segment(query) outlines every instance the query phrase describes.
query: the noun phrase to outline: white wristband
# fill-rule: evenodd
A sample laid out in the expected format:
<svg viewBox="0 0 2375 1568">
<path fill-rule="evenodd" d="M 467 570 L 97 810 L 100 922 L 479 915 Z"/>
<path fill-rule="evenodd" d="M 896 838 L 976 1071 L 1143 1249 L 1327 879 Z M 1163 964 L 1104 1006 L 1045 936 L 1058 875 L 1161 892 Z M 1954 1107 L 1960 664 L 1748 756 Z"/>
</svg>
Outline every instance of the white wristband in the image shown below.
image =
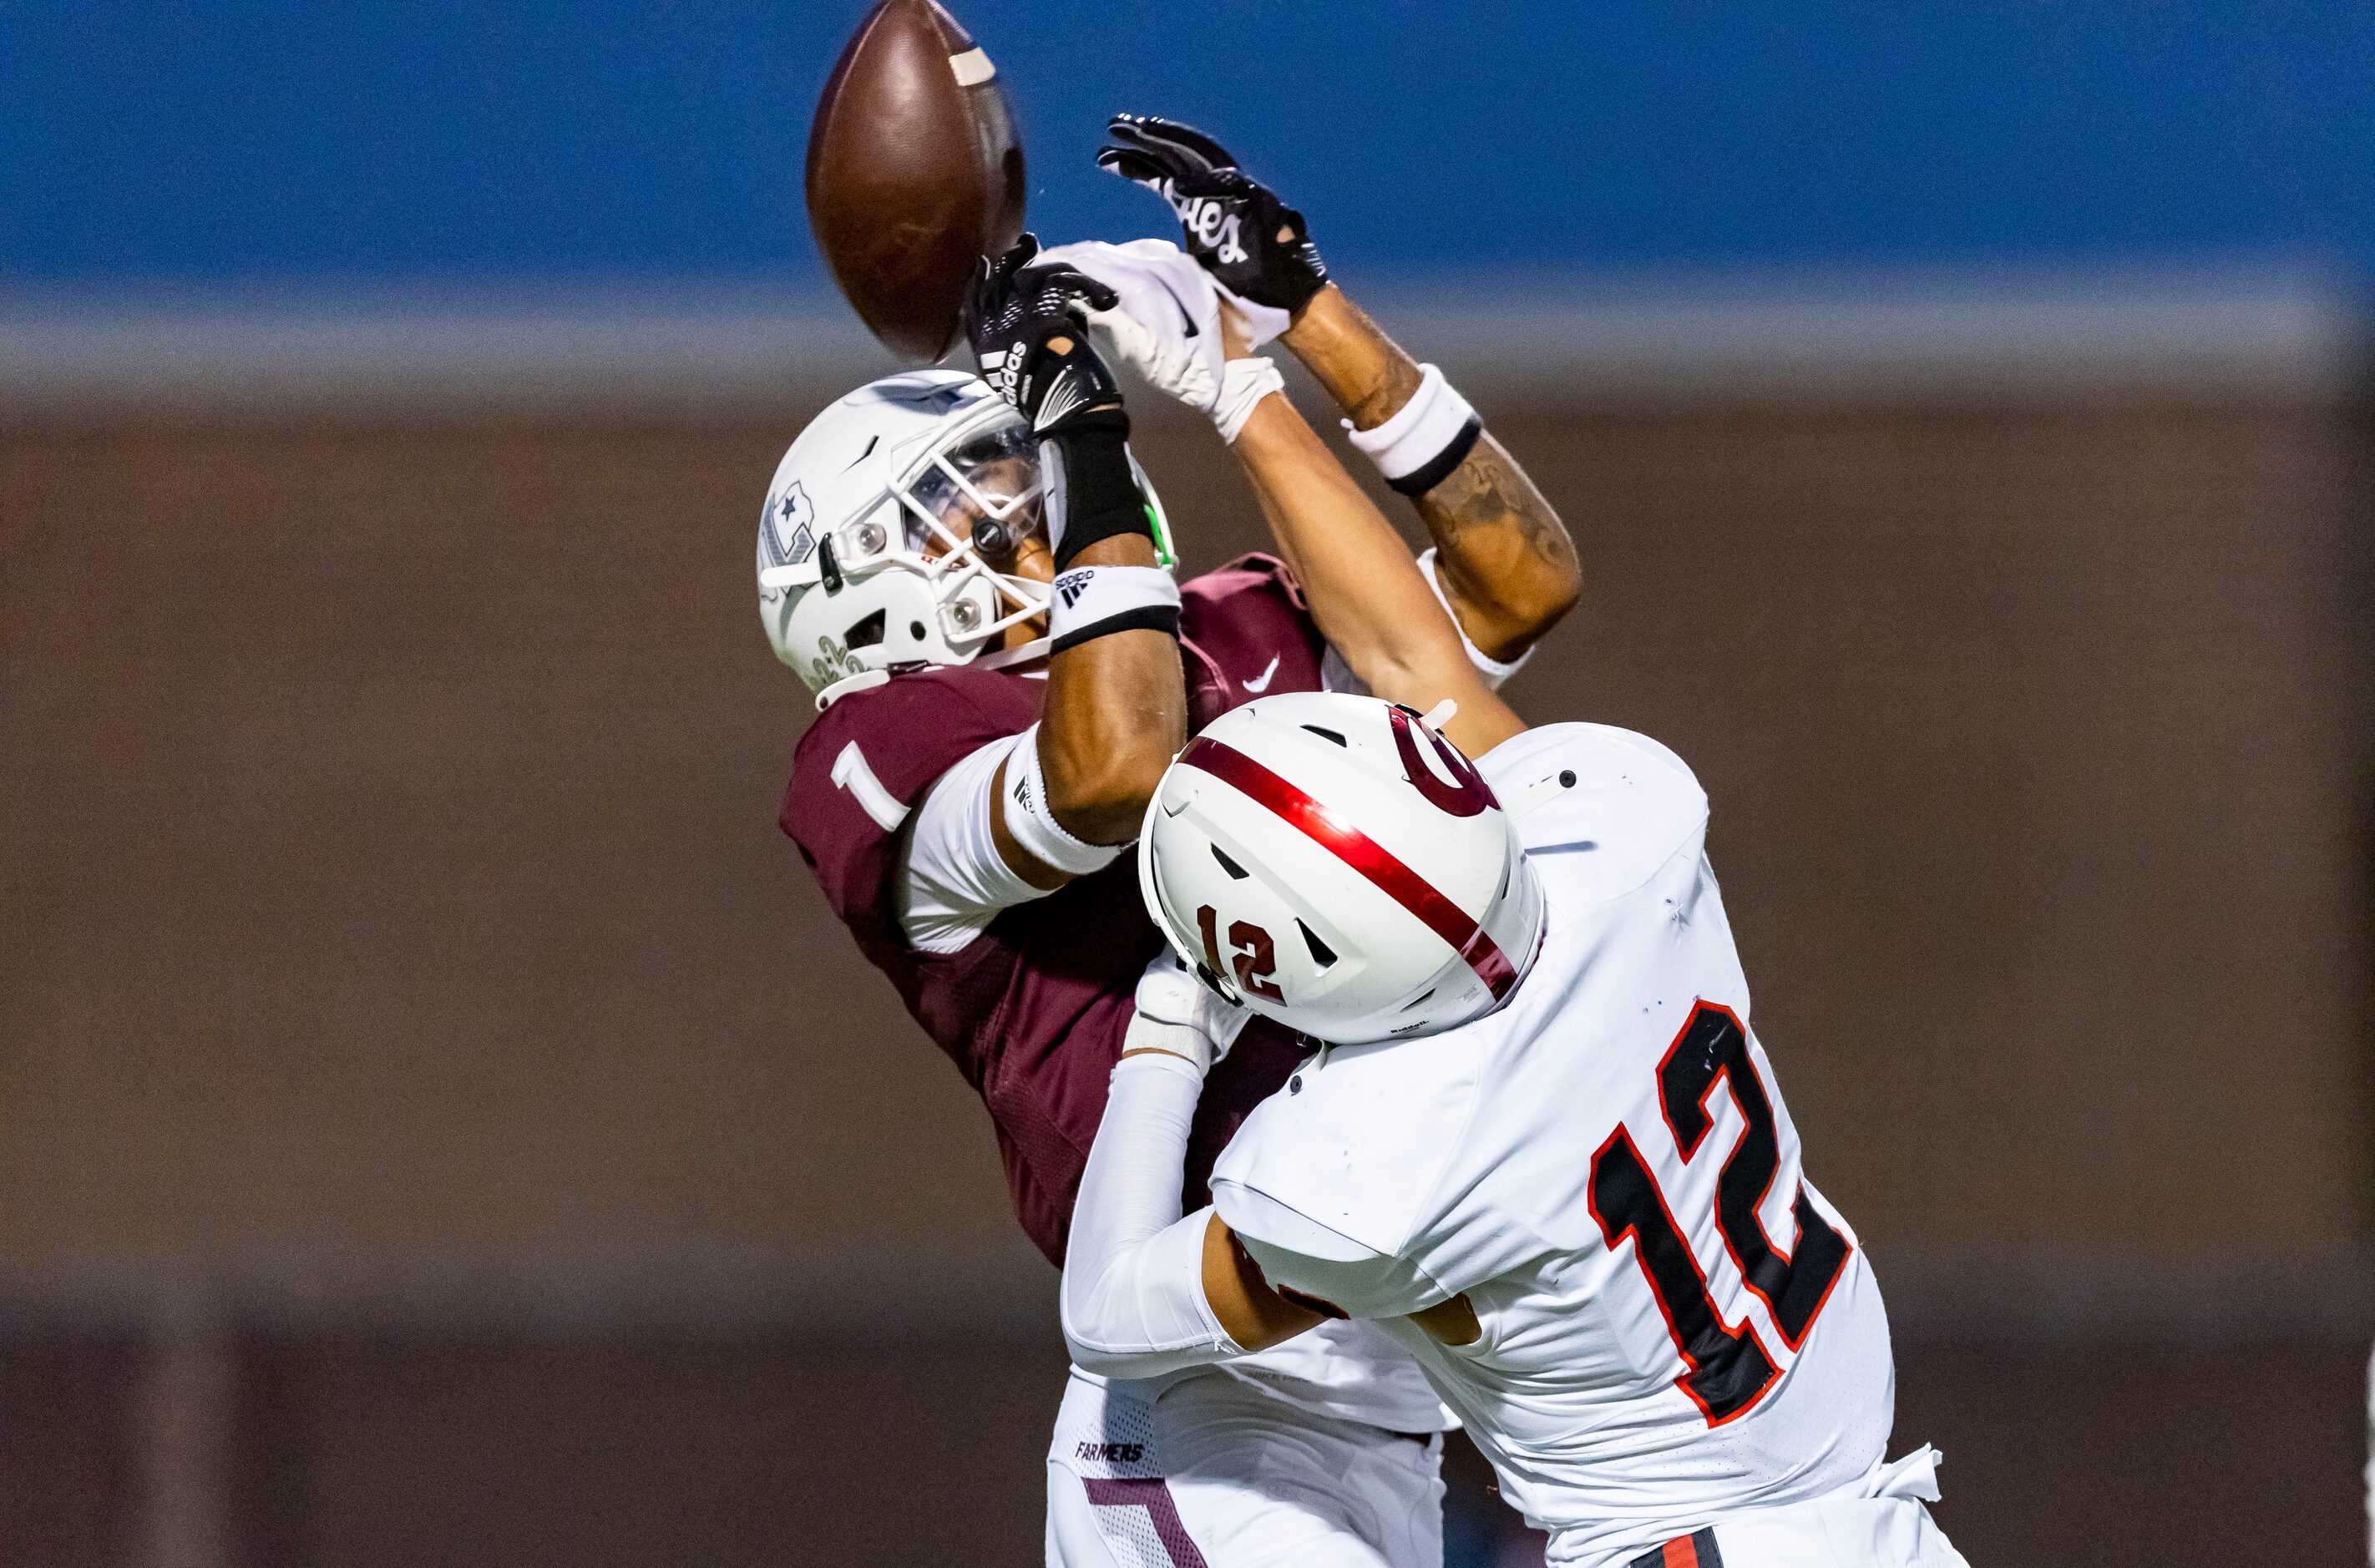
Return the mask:
<svg viewBox="0 0 2375 1568">
<path fill-rule="evenodd" d="M 1001 808 L 1008 831 L 1021 847 L 1049 866 L 1076 877 L 1103 869 L 1120 855 L 1124 846 L 1092 844 L 1074 836 L 1057 822 L 1048 807 L 1038 747 L 1039 725 L 1035 723 L 1019 736 L 1014 749 L 1007 757 Z"/>
<path fill-rule="evenodd" d="M 1143 629 L 1164 631 L 1176 636 L 1182 600 L 1179 589 L 1170 574 L 1158 567 L 1093 565 L 1073 567 L 1057 575 L 1050 586 L 1048 630 L 1052 654 L 1060 654 L 1089 640 L 1120 631 Z"/>
<path fill-rule="evenodd" d="M 1211 415 L 1224 442 L 1233 444 L 1261 399 L 1284 390 L 1282 375 L 1273 361 L 1260 355 L 1231 360 L 1224 364 L 1219 394 Z"/>
<path fill-rule="evenodd" d="M 1446 381 L 1436 365 L 1421 365 L 1422 383 L 1404 407 L 1385 422 L 1368 430 L 1356 430 L 1349 419 L 1343 423 L 1353 443 L 1371 457 L 1390 486 L 1406 494 L 1419 495 L 1441 482 L 1467 456 L 1483 427 L 1471 406 Z"/>
</svg>

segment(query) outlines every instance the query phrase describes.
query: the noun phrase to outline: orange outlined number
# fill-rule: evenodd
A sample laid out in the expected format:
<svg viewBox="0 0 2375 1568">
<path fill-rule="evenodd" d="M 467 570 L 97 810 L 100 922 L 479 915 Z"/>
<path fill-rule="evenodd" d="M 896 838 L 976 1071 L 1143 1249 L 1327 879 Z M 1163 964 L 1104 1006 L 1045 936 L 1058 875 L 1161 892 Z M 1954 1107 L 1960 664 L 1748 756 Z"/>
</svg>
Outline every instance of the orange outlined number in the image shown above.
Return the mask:
<svg viewBox="0 0 2375 1568">
<path fill-rule="evenodd" d="M 1796 1235 L 1786 1256 L 1772 1244 L 1757 1214 L 1779 1170 L 1778 1131 L 1771 1099 L 1749 1053 L 1745 1031 L 1731 1009 L 1702 1001 L 1659 1065 L 1660 1106 L 1679 1153 L 1685 1161 L 1697 1153 L 1712 1124 L 1706 1105 L 1718 1080 L 1726 1081 L 1747 1126 L 1719 1171 L 1716 1201 L 1718 1230 L 1745 1284 L 1766 1306 L 1777 1332 L 1792 1351 L 1801 1346 L 1844 1269 L 1850 1248 L 1845 1237 L 1822 1216 L 1802 1187 L 1791 1203 Z M 1736 1326 L 1724 1322 L 1707 1279 L 1632 1136 L 1620 1125 L 1592 1158 L 1589 1204 L 1612 1251 L 1628 1237 L 1686 1370 L 1677 1383 L 1712 1425 L 1721 1425 L 1751 1409 L 1780 1376 L 1775 1360 L 1744 1313 Z"/>
</svg>

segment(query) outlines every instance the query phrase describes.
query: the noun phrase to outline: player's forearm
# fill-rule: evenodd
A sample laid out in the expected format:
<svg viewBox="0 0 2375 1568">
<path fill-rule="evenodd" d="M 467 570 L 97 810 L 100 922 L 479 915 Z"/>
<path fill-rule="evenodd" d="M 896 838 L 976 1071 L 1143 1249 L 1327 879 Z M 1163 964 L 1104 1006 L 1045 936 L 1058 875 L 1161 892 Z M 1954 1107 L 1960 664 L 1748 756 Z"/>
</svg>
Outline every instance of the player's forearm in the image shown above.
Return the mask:
<svg viewBox="0 0 2375 1568">
<path fill-rule="evenodd" d="M 1176 637 L 1164 631 L 1140 629 L 1104 635 L 1052 655 L 1039 742 L 1051 813 L 1068 831 L 1088 843 L 1122 844 L 1136 837 L 1143 812 L 1164 771 L 1186 742 L 1185 687 Z M 1153 544 L 1142 536 L 1128 535 L 1099 541 L 1081 552 L 1075 565 L 1155 566 Z"/>
<path fill-rule="evenodd" d="M 1437 568 L 1455 612 L 1472 641 L 1487 654 L 1505 661 L 1518 656 L 1572 607 L 1581 595 L 1581 573 L 1573 544 L 1554 510 L 1495 439 L 1486 430 L 1447 476 L 1412 499 L 1438 549 Z M 1403 409 L 1423 383 L 1421 368 L 1333 284 L 1318 292 L 1282 338 L 1361 430 L 1377 429 Z"/>
<path fill-rule="evenodd" d="M 1287 399 L 1276 395 L 1261 404 L 1231 447 L 1251 483 L 1281 548 L 1296 568 L 1319 631 L 1374 690 L 1387 693 L 1375 683 L 1419 678 L 1433 666 L 1466 665 L 1465 654 L 1400 537 Z"/>
<path fill-rule="evenodd" d="M 1318 629 L 1373 693 L 1425 712 L 1446 697 L 1459 701 L 1461 710 L 1452 738 L 1473 755 L 1522 726 L 1481 679 L 1459 638 L 1400 536 L 1293 407 L 1282 395 L 1263 401 L 1232 447 L 1252 483 L 1282 548 L 1294 562 Z"/>
<path fill-rule="evenodd" d="M 1074 1208 L 1059 1297 L 1062 1331 L 1076 1364 L 1102 1375 L 1137 1378 L 1174 1372 L 1240 1352 L 1205 1299 L 1202 1284 L 1209 1214 L 1181 1219 L 1181 1169 L 1203 1075 L 1193 1065 L 1163 1050 L 1133 1052 L 1118 1063 Z"/>
</svg>

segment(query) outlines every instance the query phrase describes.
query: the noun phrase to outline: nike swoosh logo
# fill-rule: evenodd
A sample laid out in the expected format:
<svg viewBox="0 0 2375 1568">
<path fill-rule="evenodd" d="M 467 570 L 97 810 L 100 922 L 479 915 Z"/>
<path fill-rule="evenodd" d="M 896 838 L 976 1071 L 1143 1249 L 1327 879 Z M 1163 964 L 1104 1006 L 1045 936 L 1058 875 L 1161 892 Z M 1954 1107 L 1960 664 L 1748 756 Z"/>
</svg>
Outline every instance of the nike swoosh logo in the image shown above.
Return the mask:
<svg viewBox="0 0 2375 1568">
<path fill-rule="evenodd" d="M 1277 669 L 1280 661 L 1279 656 L 1274 654 L 1269 665 L 1258 678 L 1246 679 L 1241 683 L 1245 690 L 1258 695 L 1266 691 Z"/>
<path fill-rule="evenodd" d="M 1158 274 L 1155 278 L 1157 282 L 1172 299 L 1179 315 L 1186 337 L 1193 338 L 1201 336 L 1186 301 L 1182 301 L 1166 280 Z"/>
</svg>

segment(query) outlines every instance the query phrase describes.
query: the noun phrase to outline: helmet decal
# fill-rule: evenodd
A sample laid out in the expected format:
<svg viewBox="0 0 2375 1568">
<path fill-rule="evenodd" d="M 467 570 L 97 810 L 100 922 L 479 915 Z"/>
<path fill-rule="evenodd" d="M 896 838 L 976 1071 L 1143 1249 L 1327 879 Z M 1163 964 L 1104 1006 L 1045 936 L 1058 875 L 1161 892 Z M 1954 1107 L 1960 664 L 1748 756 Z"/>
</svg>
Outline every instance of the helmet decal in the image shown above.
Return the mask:
<svg viewBox="0 0 2375 1568">
<path fill-rule="evenodd" d="M 814 508 L 799 481 L 794 480 L 780 495 L 770 500 L 762 536 L 770 566 L 796 565 L 807 560 L 816 547 L 813 530 Z"/>
<path fill-rule="evenodd" d="M 1498 805 L 1489 787 L 1469 760 L 1406 708 L 1397 703 L 1388 713 L 1392 735 L 1409 782 L 1435 807 L 1451 816 L 1460 818 L 1473 817 Z M 1429 750 L 1443 763 L 1454 782 L 1447 784 L 1423 761 L 1414 730 L 1425 736 Z"/>
<path fill-rule="evenodd" d="M 812 666 L 815 680 L 821 685 L 861 673 L 865 667 L 844 641 L 826 633 L 817 639 L 818 655 Z"/>
</svg>

